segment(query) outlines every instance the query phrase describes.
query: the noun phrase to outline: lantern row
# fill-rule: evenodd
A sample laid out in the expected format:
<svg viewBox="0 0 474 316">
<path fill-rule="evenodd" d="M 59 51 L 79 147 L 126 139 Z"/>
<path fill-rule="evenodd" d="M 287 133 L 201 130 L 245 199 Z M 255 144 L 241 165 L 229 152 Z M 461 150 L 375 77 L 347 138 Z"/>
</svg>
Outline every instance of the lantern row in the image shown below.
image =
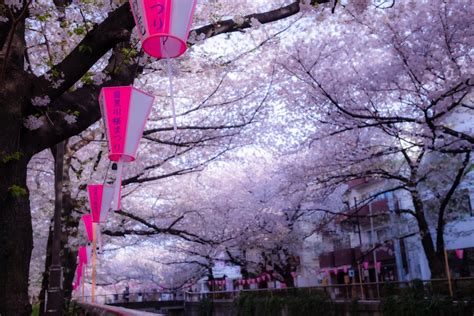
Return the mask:
<svg viewBox="0 0 474 316">
<path fill-rule="evenodd" d="M 90 214 L 83 215 L 81 219 L 81 225 L 86 233 L 88 245 L 80 247 L 78 251 L 77 264 L 73 286 L 74 291 L 80 286 L 86 267 L 92 264 L 92 297 L 94 297 L 95 277 L 95 263 L 97 252 L 97 241 L 100 249 L 100 223 L 106 222 L 110 210 L 116 211 L 120 210 L 121 185 L 124 163 L 129 163 L 135 160 L 140 140 L 154 102 L 154 96 L 130 86 L 103 87 L 99 96 L 99 104 L 106 132 L 109 152 L 108 159 L 116 164 L 116 171 L 114 184 L 91 184 L 87 186 Z M 197 0 L 130 0 L 130 4 L 142 45 L 143 50 L 150 56 L 158 58 L 174 58 L 182 55 L 187 49 L 187 40 Z M 170 92 L 172 90 L 170 77 Z M 84 283 L 82 283 L 84 296 Z"/>
</svg>

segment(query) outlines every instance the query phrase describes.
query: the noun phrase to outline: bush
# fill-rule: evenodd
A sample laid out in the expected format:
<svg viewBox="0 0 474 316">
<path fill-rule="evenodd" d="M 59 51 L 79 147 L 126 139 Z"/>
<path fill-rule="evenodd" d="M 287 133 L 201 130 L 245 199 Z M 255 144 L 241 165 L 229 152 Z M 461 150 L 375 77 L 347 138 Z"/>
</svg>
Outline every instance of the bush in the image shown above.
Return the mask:
<svg viewBox="0 0 474 316">
<path fill-rule="evenodd" d="M 333 304 L 328 296 L 316 294 L 309 295 L 295 294 L 296 293 L 281 297 L 271 296 L 259 297 L 249 294 L 242 295 L 236 300 L 235 305 L 238 316 L 277 316 L 282 315 L 282 312 L 286 307 L 288 316 L 295 316 L 312 315 L 316 313 L 323 315 L 330 315 L 333 310 Z"/>
<path fill-rule="evenodd" d="M 472 303 L 464 302 L 456 302 L 455 304 L 451 298 L 444 296 L 425 296 L 425 292 L 423 287 L 423 283 L 415 281 L 412 286 L 405 289 L 401 289 L 398 294 L 388 296 L 382 300 L 382 311 L 384 316 L 452 316 L 472 315 L 473 305 Z"/>
<path fill-rule="evenodd" d="M 199 315 L 202 316 L 212 316 L 212 315 L 213 308 L 212 301 L 207 298 L 205 298 L 201 300 L 199 306 Z"/>
</svg>

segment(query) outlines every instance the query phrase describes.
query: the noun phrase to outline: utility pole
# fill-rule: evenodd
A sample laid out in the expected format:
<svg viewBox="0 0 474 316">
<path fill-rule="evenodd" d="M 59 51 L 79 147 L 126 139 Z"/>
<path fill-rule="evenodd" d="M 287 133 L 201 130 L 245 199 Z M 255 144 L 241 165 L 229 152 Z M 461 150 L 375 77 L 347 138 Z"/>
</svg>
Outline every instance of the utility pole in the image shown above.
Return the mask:
<svg viewBox="0 0 474 316">
<path fill-rule="evenodd" d="M 372 252 L 373 256 L 374 268 L 376 284 L 377 292 L 377 297 L 380 298 L 379 280 L 377 268 L 377 261 L 375 243 L 375 236 L 373 220 L 372 205 L 372 203 L 369 203 L 368 208 L 369 208 L 369 212 L 371 231 L 372 247 L 373 251 Z"/>
<path fill-rule="evenodd" d="M 358 229 L 359 243 L 360 253 L 362 256 L 362 244 L 361 231 L 359 215 L 359 210 L 357 204 L 357 199 L 358 198 L 354 197 L 354 205 L 356 212 L 355 211 Z M 362 299 L 365 299 L 365 295 L 363 285 L 362 273 L 361 264 L 360 259 L 361 261 L 361 257 L 360 256 L 357 260 L 358 267 L 359 277 L 360 286 Z"/>
<path fill-rule="evenodd" d="M 52 249 L 52 262 L 49 271 L 49 282 L 47 294 L 46 315 L 55 316 L 61 316 L 63 304 L 62 281 L 63 277 L 60 259 L 61 241 L 61 218 L 63 197 L 62 193 L 63 187 L 63 167 L 65 142 L 62 141 L 56 145 L 55 153 L 55 198 L 54 219 Z"/>
<path fill-rule="evenodd" d="M 394 246 L 395 255 L 398 281 L 404 281 L 404 274 L 405 276 L 403 265 L 401 251 L 399 233 L 399 217 L 395 218 L 395 205 L 393 193 L 388 195 L 387 199 L 389 204 L 389 213 L 390 223 L 392 235 L 392 239 Z"/>
</svg>

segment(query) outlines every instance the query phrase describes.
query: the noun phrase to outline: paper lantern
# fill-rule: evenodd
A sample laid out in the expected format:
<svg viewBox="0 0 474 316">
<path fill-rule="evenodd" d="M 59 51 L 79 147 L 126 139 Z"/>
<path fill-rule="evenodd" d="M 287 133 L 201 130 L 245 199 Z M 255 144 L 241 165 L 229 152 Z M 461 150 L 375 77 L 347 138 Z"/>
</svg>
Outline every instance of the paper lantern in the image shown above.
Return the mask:
<svg viewBox="0 0 474 316">
<path fill-rule="evenodd" d="M 375 268 L 378 273 L 380 273 L 381 269 L 381 262 L 375 262 Z"/>
<path fill-rule="evenodd" d="M 364 263 L 363 261 L 363 265 L 364 269 L 368 270 L 369 266 L 369 262 L 365 261 Z"/>
<path fill-rule="evenodd" d="M 135 160 L 138 147 L 145 125 L 153 104 L 154 96 L 129 86 L 119 86 L 115 87 L 108 87 L 102 88 L 99 98 L 100 108 L 105 125 L 109 144 L 109 160 L 117 162 L 130 162 Z"/>
<path fill-rule="evenodd" d="M 347 273 L 348 271 L 348 266 L 346 265 L 342 267 L 344 268 L 343 269 L 344 273 Z"/>
<path fill-rule="evenodd" d="M 86 247 L 87 258 L 87 262 L 89 263 L 93 260 L 91 260 L 92 256 L 92 245 L 88 244 Z"/>
<path fill-rule="evenodd" d="M 130 162 L 135 160 L 136 154 L 143 131 L 154 101 L 154 96 L 129 86 L 119 86 L 115 87 L 108 87 L 102 88 L 99 98 L 100 108 L 105 125 L 109 148 L 109 160 L 117 162 L 117 168 L 114 189 L 114 197 L 112 203 L 112 209 L 116 210 L 120 209 L 120 194 L 123 162 Z"/>
<path fill-rule="evenodd" d="M 92 223 L 93 223 L 91 214 L 84 214 L 86 215 L 82 215 L 81 220 L 85 229 L 86 234 L 89 241 L 92 241 L 93 239 L 93 227 Z"/>
<path fill-rule="evenodd" d="M 79 264 L 77 265 L 88 265 L 90 262 L 90 255 L 87 253 L 89 252 L 86 246 L 81 246 L 78 251 Z"/>
<path fill-rule="evenodd" d="M 338 268 L 333 268 L 333 272 L 336 276 L 338 273 Z"/>
<path fill-rule="evenodd" d="M 137 28 L 142 44 L 143 50 L 149 55 L 158 58 L 173 58 L 182 55 L 187 49 L 187 41 L 197 1 L 198 0 L 130 0 L 130 4 Z"/>
<path fill-rule="evenodd" d="M 82 265 L 78 265 L 76 268 L 75 275 L 73 283 L 73 290 L 75 290 L 79 287 L 81 283 L 83 267 Z"/>
<path fill-rule="evenodd" d="M 462 249 L 456 249 L 455 252 L 458 259 L 463 259 L 464 250 Z"/>
<path fill-rule="evenodd" d="M 297 277 L 297 273 L 293 271 L 292 273 L 291 271 L 291 274 L 292 278 L 296 278 Z"/>
<path fill-rule="evenodd" d="M 111 202 L 113 197 L 114 191 L 114 187 L 109 185 L 97 184 L 92 184 L 87 186 L 88 195 L 89 201 L 93 222 L 97 223 L 106 221 L 108 212 L 111 206 Z"/>
</svg>

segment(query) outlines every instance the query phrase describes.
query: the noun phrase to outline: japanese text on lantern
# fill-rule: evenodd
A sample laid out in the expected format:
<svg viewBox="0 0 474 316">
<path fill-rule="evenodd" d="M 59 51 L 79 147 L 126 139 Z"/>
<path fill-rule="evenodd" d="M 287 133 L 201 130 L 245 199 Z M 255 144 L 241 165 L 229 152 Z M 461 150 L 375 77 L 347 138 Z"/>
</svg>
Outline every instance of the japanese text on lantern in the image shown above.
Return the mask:
<svg viewBox="0 0 474 316">
<path fill-rule="evenodd" d="M 165 2 L 164 0 L 155 0 L 149 7 L 149 11 L 151 14 L 152 19 L 153 23 L 152 24 L 155 32 L 159 32 L 163 31 L 164 22 Z"/>
<path fill-rule="evenodd" d="M 120 151 L 122 147 L 121 126 L 121 94 L 119 90 L 116 91 L 114 91 L 114 97 L 112 115 L 112 124 L 110 133 L 111 135 L 112 142 L 111 142 L 113 146 L 112 151 Z"/>
<path fill-rule="evenodd" d="M 99 207 L 98 203 L 99 205 L 98 189 L 99 191 L 98 187 L 92 187 L 92 194 L 91 209 L 93 210 L 97 210 Z"/>
</svg>

